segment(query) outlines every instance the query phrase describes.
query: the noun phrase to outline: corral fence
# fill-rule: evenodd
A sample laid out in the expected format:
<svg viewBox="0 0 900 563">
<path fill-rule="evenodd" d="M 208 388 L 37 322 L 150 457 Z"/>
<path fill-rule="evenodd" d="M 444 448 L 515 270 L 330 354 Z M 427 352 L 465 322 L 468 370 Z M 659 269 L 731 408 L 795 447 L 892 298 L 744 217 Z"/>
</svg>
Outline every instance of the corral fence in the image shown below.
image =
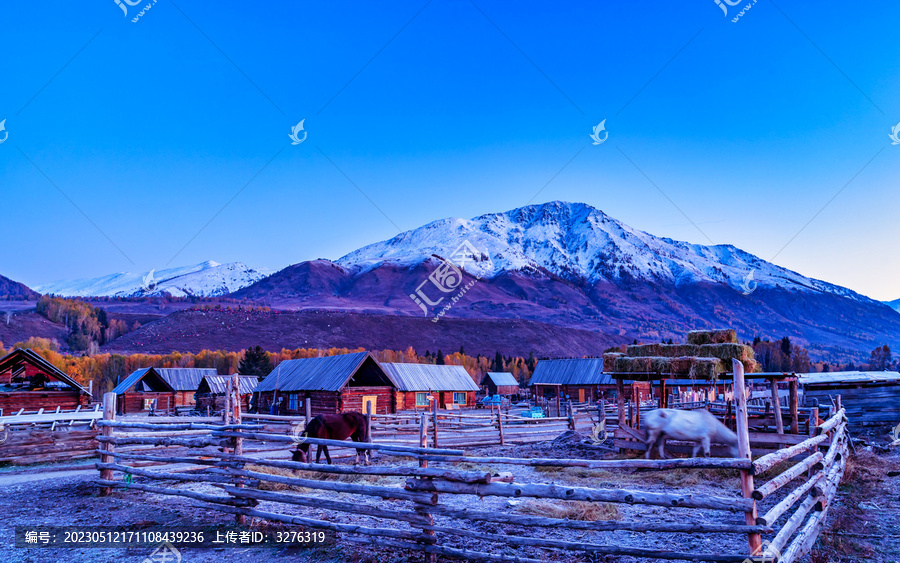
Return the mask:
<svg viewBox="0 0 900 563">
<path fill-rule="evenodd" d="M 91 410 L 83 410 L 80 405 L 73 411 L 64 411 L 59 407 L 54 410 L 46 411 L 42 408 L 35 412 L 26 412 L 23 408 L 10 415 L 0 417 L 0 462 L 21 465 L 42 462 L 75 459 L 93 457 L 96 446 L 95 437 L 98 431 L 95 424 L 102 416 L 98 406 Z"/>
<path fill-rule="evenodd" d="M 848 442 L 843 408 L 814 428 L 813 435 L 799 443 L 751 461 L 746 406 L 741 393 L 736 400 L 740 457 L 654 460 L 533 459 L 471 456 L 451 447 L 429 445 L 429 416 L 419 415 L 418 445 L 384 442 L 352 443 L 306 438 L 309 445 L 365 449 L 391 459 L 391 464 L 367 466 L 327 465 L 268 459 L 243 453 L 247 443 L 259 441 L 292 447 L 295 436 L 267 433 L 261 424 L 243 422 L 240 410 L 230 403 L 228 420 L 212 426 L 204 437 L 171 436 L 184 425 L 164 423 L 145 424 L 115 420 L 115 394 L 106 394 L 99 441 L 101 494 L 127 488 L 126 494 L 154 493 L 188 499 L 203 507 L 235 515 L 240 525 L 252 518 L 336 532 L 343 541 L 423 552 L 428 562 L 439 556 L 471 560 L 536 562 L 564 558 L 566 553 L 621 555 L 661 559 L 740 562 L 752 556 L 785 562 L 795 561 L 809 550 L 824 522 L 845 467 Z M 521 482 L 514 475 L 525 466 L 611 470 L 725 470 L 740 475 L 740 490 L 701 494 L 691 489 L 655 491 Z M 480 500 L 486 498 L 612 503 L 648 511 L 629 520 L 584 521 L 480 508 Z M 716 539 L 717 551 L 693 552 L 651 547 L 659 537 L 682 533 L 683 545 L 697 545 L 687 540 L 707 533 Z M 137 460 L 166 464 L 166 471 L 132 468 L 124 463 Z M 640 547 L 619 540 L 621 531 L 648 535 Z M 151 430 L 143 436 L 126 438 L 115 436 L 116 430 L 133 428 Z M 146 453 L 122 452 L 120 447 L 139 443 L 154 448 Z M 173 457 L 160 447 L 190 447 L 189 453 Z M 790 466 L 772 477 L 772 469 L 790 460 Z M 743 372 L 735 368 L 735 385 L 743 385 Z M 643 516 L 663 509 L 664 519 Z M 376 480 L 385 478 L 395 481 L 387 486 Z M 765 473 L 765 483 L 753 482 Z M 479 550 L 469 549 L 477 541 Z"/>
</svg>

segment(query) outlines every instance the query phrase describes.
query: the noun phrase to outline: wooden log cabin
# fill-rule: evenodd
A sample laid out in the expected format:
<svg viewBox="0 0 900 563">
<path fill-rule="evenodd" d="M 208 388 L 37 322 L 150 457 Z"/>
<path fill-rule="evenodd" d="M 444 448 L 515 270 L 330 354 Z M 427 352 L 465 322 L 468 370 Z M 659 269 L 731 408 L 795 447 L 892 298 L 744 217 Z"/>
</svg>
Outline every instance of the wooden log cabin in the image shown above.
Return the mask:
<svg viewBox="0 0 900 563">
<path fill-rule="evenodd" d="M 305 399 L 310 398 L 312 416 L 350 411 L 366 412 L 366 404 L 371 403 L 373 413 L 396 413 L 394 398 L 395 385 L 369 351 L 339 355 L 282 361 L 254 390 L 254 399 L 260 413 L 273 413 L 272 404 L 277 415 L 305 415 Z"/>
<path fill-rule="evenodd" d="M 204 413 L 208 409 L 213 412 L 223 410 L 226 406 L 226 395 L 229 381 L 233 379 L 233 375 L 206 375 L 200 383 L 196 395 L 196 410 Z M 251 398 L 254 390 L 259 384 L 258 376 L 238 375 L 239 392 L 242 412 L 250 412 Z"/>
<path fill-rule="evenodd" d="M 539 360 L 532 375 L 529 385 L 534 388 L 535 397 L 555 398 L 558 392 L 562 401 L 567 399 L 581 403 L 588 402 L 592 403 L 603 397 L 609 397 L 613 395 L 616 388 L 615 382 L 609 374 L 604 372 L 602 358 L 582 358 L 578 359 L 553 359 Z"/>
<path fill-rule="evenodd" d="M 14 414 L 23 408 L 27 413 L 43 409 L 49 411 L 59 407 L 63 410 L 73 410 L 79 406 L 87 406 L 91 401 L 91 396 L 88 390 L 79 384 L 67 374 L 30 349 L 15 349 L 0 360 L 0 411 L 5 415 Z"/>
<path fill-rule="evenodd" d="M 518 395 L 520 391 L 519 385 L 515 378 L 511 373 L 505 372 L 487 372 L 481 382 L 481 386 L 485 388 L 487 395 L 491 396 L 496 395 L 509 396 L 514 395 Z"/>
<path fill-rule="evenodd" d="M 430 396 L 437 400 L 437 408 L 446 409 L 475 408 L 478 387 L 463 366 L 403 363 L 384 363 L 380 364 L 396 385 L 396 410 L 418 410 L 431 408 Z"/>
<path fill-rule="evenodd" d="M 156 411 L 174 410 L 178 406 L 194 406 L 197 390 L 203 377 L 218 375 L 215 368 L 160 368 L 150 367 L 136 370 L 117 385 L 113 390 L 118 396 L 117 402 L 120 414 L 145 412 L 150 410 L 152 400 L 156 399 Z"/>
<path fill-rule="evenodd" d="M 900 373 L 884 371 L 880 372 L 856 372 L 832 372 L 797 374 L 805 406 L 830 406 L 835 396 L 840 395 L 842 404 L 846 411 L 850 429 L 858 429 L 863 427 L 887 425 L 892 427 L 900 423 Z"/>
</svg>

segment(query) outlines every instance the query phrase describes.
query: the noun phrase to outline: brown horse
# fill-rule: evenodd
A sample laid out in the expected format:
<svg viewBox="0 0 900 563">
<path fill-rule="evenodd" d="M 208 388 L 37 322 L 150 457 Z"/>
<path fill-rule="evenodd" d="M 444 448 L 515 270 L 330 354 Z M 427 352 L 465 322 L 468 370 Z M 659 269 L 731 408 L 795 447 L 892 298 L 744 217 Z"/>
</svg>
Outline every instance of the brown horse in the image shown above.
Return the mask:
<svg viewBox="0 0 900 563">
<path fill-rule="evenodd" d="M 300 437 L 304 437 L 337 440 L 344 440 L 349 437 L 356 442 L 369 442 L 369 436 L 365 416 L 358 412 L 352 411 L 347 413 L 319 415 L 312 419 Z M 292 454 L 293 461 L 308 463 L 310 443 L 303 442 L 298 444 L 296 449 Z M 321 456 L 324 451 L 328 465 L 332 463 L 327 446 L 318 444 L 316 459 L 316 463 L 320 463 Z M 365 464 L 369 463 L 368 450 L 357 449 L 357 455 L 354 463 L 358 463 L 360 454 L 365 455 Z"/>
</svg>

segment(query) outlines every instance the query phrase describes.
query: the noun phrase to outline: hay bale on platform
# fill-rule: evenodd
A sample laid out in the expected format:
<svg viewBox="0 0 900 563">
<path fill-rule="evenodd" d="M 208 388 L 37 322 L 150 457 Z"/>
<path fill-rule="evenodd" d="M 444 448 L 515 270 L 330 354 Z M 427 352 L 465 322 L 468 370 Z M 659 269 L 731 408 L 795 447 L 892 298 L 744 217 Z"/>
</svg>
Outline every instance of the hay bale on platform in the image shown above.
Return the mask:
<svg viewBox="0 0 900 563">
<path fill-rule="evenodd" d="M 690 356 L 700 356 L 700 348 L 698 345 L 690 344 L 660 344 L 659 347 L 660 351 L 659 355 L 672 358 Z"/>
<path fill-rule="evenodd" d="M 762 372 L 762 368 L 761 364 L 751 357 L 750 359 L 742 360 L 742 363 L 744 367 L 745 373 Z"/>
<path fill-rule="evenodd" d="M 727 343 L 738 343 L 736 332 L 734 329 L 717 329 L 713 330 L 708 330 L 690 331 L 687 336 L 687 343 L 697 345 Z"/>
<path fill-rule="evenodd" d="M 616 371 L 626 373 L 648 373 L 651 369 L 651 358 L 647 357 L 634 357 L 624 356 L 616 359 Z"/>
<path fill-rule="evenodd" d="M 720 374 L 727 373 L 726 364 L 723 360 L 716 358 L 710 358 L 696 357 L 692 359 L 689 375 L 691 379 L 706 380 L 717 380 Z"/>
<path fill-rule="evenodd" d="M 610 352 L 603 354 L 603 370 L 605 373 L 609 373 L 617 371 L 616 366 L 616 360 L 619 358 L 624 356 L 624 354 L 619 352 Z"/>
<path fill-rule="evenodd" d="M 673 375 L 682 376 L 686 376 L 690 375 L 692 363 L 694 358 L 690 356 L 681 356 L 683 357 L 671 358 L 670 361 L 670 373 Z"/>
<path fill-rule="evenodd" d="M 660 349 L 662 345 L 657 343 L 651 344 L 644 344 L 628 345 L 626 355 L 630 357 L 642 357 L 663 356 Z"/>
<path fill-rule="evenodd" d="M 745 361 L 754 359 L 754 352 L 752 347 L 747 345 L 731 343 L 720 343 L 718 344 L 705 344 L 699 347 L 699 352 L 698 356 L 716 358 L 727 361 L 734 359 L 744 362 Z"/>
</svg>

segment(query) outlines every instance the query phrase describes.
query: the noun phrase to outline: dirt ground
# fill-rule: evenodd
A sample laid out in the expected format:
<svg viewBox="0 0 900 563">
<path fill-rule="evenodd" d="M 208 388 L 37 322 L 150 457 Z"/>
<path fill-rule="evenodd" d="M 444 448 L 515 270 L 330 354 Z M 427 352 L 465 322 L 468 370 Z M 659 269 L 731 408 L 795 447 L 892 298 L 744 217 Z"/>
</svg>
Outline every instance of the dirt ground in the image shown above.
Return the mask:
<svg viewBox="0 0 900 563">
<path fill-rule="evenodd" d="M 21 479 L 0 473 L 0 550 L 3 562 L 144 562 L 151 554 L 149 549 L 20 549 L 14 547 L 14 527 L 24 525 L 59 525 L 139 527 L 158 526 L 174 529 L 207 525 L 233 525 L 233 516 L 199 507 L 193 501 L 178 497 L 118 490 L 110 497 L 100 497 L 91 482 L 97 475 L 94 471 L 48 473 L 44 479 Z M 874 453 L 858 446 L 837 500 L 828 515 L 828 528 L 820 537 L 808 562 L 900 562 L 900 532 L 897 521 L 900 505 L 900 452 Z M 736 474 L 718 470 L 626 471 L 516 467 L 501 468 L 513 471 L 517 482 L 548 482 L 575 486 L 631 488 L 663 492 L 689 489 L 697 493 L 739 496 Z M 489 497 L 474 501 L 469 497 L 442 495 L 441 504 L 514 514 L 533 514 L 573 519 L 643 521 L 668 521 L 680 517 L 710 523 L 742 523 L 742 515 L 702 510 L 604 504 L 589 506 L 568 501 L 531 501 Z M 182 549 L 180 555 L 184 563 L 254 562 L 399 563 L 424 560 L 422 555 L 399 550 L 362 547 L 339 538 L 334 546 L 320 549 L 274 548 Z M 747 549 L 745 536 L 733 534 L 650 534 L 626 532 L 590 532 L 531 528 L 528 533 L 549 538 L 708 553 L 739 553 Z M 598 453 L 567 445 L 544 443 L 535 445 L 482 448 L 469 454 L 526 457 L 601 457 Z M 637 563 L 641 559 L 541 552 L 535 548 L 505 549 L 501 553 L 569 563 L 619 561 Z M 374 520 L 315 509 L 262 502 L 259 509 L 371 526 L 380 525 Z M 440 520 L 441 525 L 461 526 L 497 534 L 522 534 L 522 528 L 486 522 L 475 529 L 470 522 Z M 440 544 L 491 552 L 491 544 L 482 540 L 440 535 Z M 385 486 L 402 484 L 403 478 L 365 477 L 364 482 Z M 361 497 L 304 490 L 303 494 L 358 501 Z M 190 483 L 177 486 L 208 493 L 219 492 L 207 484 Z M 397 463 L 396 458 L 382 458 L 375 463 Z M 470 464 L 457 469 L 488 469 Z M 285 490 L 288 486 L 273 484 L 267 488 Z M 265 522 L 253 521 L 250 526 L 268 526 Z M 767 499 L 761 510 L 778 499 Z M 135 483 L 147 481 L 135 476 Z M 398 509 L 407 503 L 396 502 Z"/>
</svg>

